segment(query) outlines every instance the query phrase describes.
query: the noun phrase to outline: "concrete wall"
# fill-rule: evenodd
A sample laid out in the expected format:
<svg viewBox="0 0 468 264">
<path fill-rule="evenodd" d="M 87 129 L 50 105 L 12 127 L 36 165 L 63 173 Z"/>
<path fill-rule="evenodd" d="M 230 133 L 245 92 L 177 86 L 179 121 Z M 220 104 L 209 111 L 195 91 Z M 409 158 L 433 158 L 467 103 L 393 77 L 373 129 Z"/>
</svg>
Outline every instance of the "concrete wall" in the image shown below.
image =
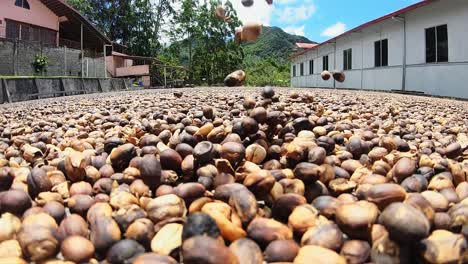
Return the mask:
<svg viewBox="0 0 468 264">
<path fill-rule="evenodd" d="M 32 63 L 38 54 L 46 55 L 49 60 L 46 76 L 72 76 L 81 77 L 81 51 L 64 47 L 56 47 L 42 46 L 41 44 L 21 41 L 0 40 L 0 75 L 7 75 L 32 76 L 37 74 L 34 70 Z M 84 57 L 83 64 L 84 77 L 95 78 L 100 78 L 105 77 L 104 64 L 104 57 L 96 58 Z"/>
<path fill-rule="evenodd" d="M 0 26 L 0 36 L 5 36 L 5 25 L 6 27 L 5 19 L 8 19 L 30 24 L 39 26 L 57 31 L 59 30 L 59 19 L 57 15 L 50 10 L 38 0 L 27 0 L 30 6 L 29 10 L 24 8 L 15 6 L 15 0 L 0 0 L 0 19 L 2 22 L 2 26 Z"/>
<path fill-rule="evenodd" d="M 87 79 L 75 78 L 16 78 L 14 79 L 0 79 L 0 103 L 15 102 L 24 101 L 33 99 L 46 98 L 68 95 L 106 92 L 126 90 L 131 86 L 131 80 L 121 79 L 107 79 L 91 78 Z"/>
<path fill-rule="evenodd" d="M 395 19 L 389 19 L 367 27 L 357 32 L 350 33 L 336 40 L 336 44 L 332 43 L 313 49 L 293 60 L 291 65 L 296 65 L 298 76 L 300 72 L 299 66 L 302 61 L 305 66 L 304 76 L 292 77 L 290 85 L 300 87 L 327 87 L 376 90 L 403 90 L 404 62 L 404 48 L 407 48 L 405 88 L 408 91 L 416 91 L 432 95 L 468 98 L 468 45 L 468 35 L 464 29 L 468 23 L 468 0 L 440 0 L 404 14 L 406 21 L 406 43 L 404 43 L 404 23 Z M 449 62 L 443 63 L 425 63 L 425 28 L 446 24 L 448 28 L 449 54 Z M 352 48 L 352 70 L 345 71 L 346 79 L 344 83 L 329 81 L 325 82 L 319 77 L 322 70 L 322 56 L 330 53 L 329 68 L 343 70 L 343 50 Z M 374 67 L 374 41 L 388 39 L 388 67 Z M 314 59 L 314 74 L 309 76 L 308 65 L 310 59 Z M 336 47 L 336 67 L 332 66 Z"/>
</svg>

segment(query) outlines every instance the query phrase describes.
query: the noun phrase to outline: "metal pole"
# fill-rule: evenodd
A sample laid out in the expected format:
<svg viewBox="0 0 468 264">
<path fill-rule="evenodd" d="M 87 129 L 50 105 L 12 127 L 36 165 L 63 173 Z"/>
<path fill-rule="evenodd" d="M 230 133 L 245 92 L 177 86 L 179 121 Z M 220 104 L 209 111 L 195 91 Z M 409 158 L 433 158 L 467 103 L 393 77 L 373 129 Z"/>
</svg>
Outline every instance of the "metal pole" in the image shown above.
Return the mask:
<svg viewBox="0 0 468 264">
<path fill-rule="evenodd" d="M 84 77 L 84 73 L 83 62 L 84 57 L 83 40 L 83 23 L 81 23 L 81 75 L 82 79 Z"/>
</svg>

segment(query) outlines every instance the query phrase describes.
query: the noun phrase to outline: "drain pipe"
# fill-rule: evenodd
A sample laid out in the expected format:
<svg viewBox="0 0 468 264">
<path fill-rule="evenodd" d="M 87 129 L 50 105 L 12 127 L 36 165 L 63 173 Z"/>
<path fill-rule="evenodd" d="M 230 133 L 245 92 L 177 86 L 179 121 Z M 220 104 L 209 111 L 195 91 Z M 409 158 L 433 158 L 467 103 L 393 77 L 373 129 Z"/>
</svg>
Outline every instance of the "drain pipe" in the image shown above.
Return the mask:
<svg viewBox="0 0 468 264">
<path fill-rule="evenodd" d="M 407 54 L 407 50 L 406 31 L 406 21 L 405 17 L 399 16 L 395 16 L 397 17 L 392 17 L 393 20 L 404 23 L 403 24 L 403 53 L 402 72 L 402 91 L 406 91 L 406 70 L 407 64 L 406 60 Z"/>
</svg>

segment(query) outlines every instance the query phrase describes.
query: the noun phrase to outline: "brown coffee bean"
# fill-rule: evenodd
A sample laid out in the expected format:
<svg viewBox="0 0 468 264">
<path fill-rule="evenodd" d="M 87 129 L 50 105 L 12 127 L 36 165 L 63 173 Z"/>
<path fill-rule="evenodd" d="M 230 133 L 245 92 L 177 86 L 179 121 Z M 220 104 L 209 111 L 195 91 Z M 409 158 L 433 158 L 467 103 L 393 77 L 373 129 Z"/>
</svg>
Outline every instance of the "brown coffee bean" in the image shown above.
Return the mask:
<svg viewBox="0 0 468 264">
<path fill-rule="evenodd" d="M 147 155 L 142 158 L 142 159 L 139 166 L 140 174 L 141 178 L 146 185 L 152 189 L 156 188 L 160 184 L 161 180 L 161 165 L 159 161 L 155 156 L 151 155 Z"/>
<path fill-rule="evenodd" d="M 409 194 L 404 202 L 420 210 L 427 218 L 430 222 L 432 222 L 434 218 L 435 212 L 431 205 L 421 194 L 417 193 L 413 193 Z"/>
<path fill-rule="evenodd" d="M 308 245 L 301 248 L 297 256 L 294 260 L 294 264 L 318 263 L 342 264 L 345 264 L 346 262 L 345 258 L 339 255 L 332 250 L 324 248 L 319 246 L 312 245 Z"/>
<path fill-rule="evenodd" d="M 401 203 L 394 203 L 386 207 L 379 217 L 379 222 L 383 224 L 387 229 L 390 235 L 391 239 L 403 243 L 408 243 L 413 241 L 417 241 L 428 236 L 430 228 L 430 223 L 423 213 L 413 208 L 412 206 Z"/>
<path fill-rule="evenodd" d="M 0 230 L 0 241 L 4 241 L 8 240 L 13 239 L 18 231 L 20 230 L 21 226 L 21 220 L 17 217 L 10 213 L 3 213 L 0 219 L 0 224 L 2 227 Z"/>
<path fill-rule="evenodd" d="M 88 237 L 89 233 L 88 225 L 86 221 L 80 216 L 76 214 L 71 214 L 61 221 L 60 225 L 57 231 L 56 237 L 57 237 L 59 241 L 64 241 L 67 237 L 76 236 Z"/>
<path fill-rule="evenodd" d="M 236 264 L 240 263 L 237 258 L 230 249 L 226 247 L 223 243 L 216 239 L 210 237 L 204 236 L 196 236 L 184 241 L 182 248 L 182 254 L 184 261 L 184 263 L 189 264 L 201 263 L 212 264 L 222 263 L 231 264 Z"/>
<path fill-rule="evenodd" d="M 53 256 L 57 253 L 59 246 L 58 242 L 54 236 L 53 232 L 54 231 L 46 227 L 38 225 L 23 225 L 23 226 L 19 233 L 18 232 L 17 238 L 26 257 L 33 261 L 40 261 L 44 260 Z"/>
<path fill-rule="evenodd" d="M 252 193 L 256 194 L 257 196 L 261 196 L 265 195 L 271 191 L 275 182 L 275 178 L 273 177 L 269 171 L 263 170 L 259 170 L 261 171 L 254 172 L 247 175 L 244 180 L 243 184 L 252 191 Z"/>
<path fill-rule="evenodd" d="M 132 159 L 136 156 L 136 152 L 135 148 L 133 144 L 128 143 L 123 145 L 122 145 L 112 150 L 109 157 L 111 162 L 112 167 L 117 171 L 115 172 L 121 172 L 126 168 L 127 168 L 131 160 Z"/>
<path fill-rule="evenodd" d="M 213 157 L 214 153 L 214 147 L 212 143 L 208 141 L 205 141 L 198 143 L 195 147 L 193 151 L 193 156 L 197 163 L 200 164 L 205 164 L 211 161 Z"/>
<path fill-rule="evenodd" d="M 255 241 L 263 248 L 264 248 L 271 242 L 275 240 L 288 239 L 292 239 L 292 231 L 285 225 L 279 222 L 272 219 L 269 219 L 257 217 L 251 222 L 247 228 L 247 232 L 249 237 Z"/>
<path fill-rule="evenodd" d="M 173 217 L 185 217 L 187 211 L 184 200 L 173 194 L 167 194 L 169 195 L 164 195 L 156 198 L 149 202 L 149 203 L 146 207 L 146 209 L 148 216 L 153 222 L 157 222 Z"/>
<path fill-rule="evenodd" d="M 253 193 L 246 189 L 242 189 L 233 192 L 229 198 L 229 203 L 234 210 L 240 218 L 243 224 L 246 225 L 252 220 L 254 219 L 256 215 L 258 210 L 257 201 Z"/>
<path fill-rule="evenodd" d="M 287 262 L 293 262 L 296 257 L 298 253 L 300 248 L 294 240 L 277 240 L 270 243 L 267 247 L 264 252 L 265 259 L 268 263 Z"/>
<path fill-rule="evenodd" d="M 297 194 L 283 194 L 285 195 L 281 195 L 278 199 L 274 201 L 274 203 L 272 207 L 272 214 L 273 218 L 281 222 L 286 223 L 288 222 L 288 219 L 290 215 L 296 207 L 307 203 L 306 199 L 304 197 Z"/>
<path fill-rule="evenodd" d="M 65 259 L 71 261 L 79 263 L 87 261 L 93 257 L 95 251 L 94 246 L 89 240 L 81 236 L 70 236 L 65 239 L 61 245 L 61 252 Z"/>
<path fill-rule="evenodd" d="M 27 180 L 28 184 L 28 189 L 29 193 L 33 198 L 37 196 L 40 192 L 47 192 L 51 190 L 52 188 L 52 184 L 46 172 L 46 171 L 43 170 L 39 168 L 34 168 L 28 176 Z"/>
<path fill-rule="evenodd" d="M 159 255 L 154 253 L 147 253 L 145 254 L 140 255 L 133 260 L 133 264 L 177 264 L 177 261 L 176 261 L 172 258 L 168 256 Z"/>
<path fill-rule="evenodd" d="M 393 177 L 395 177 L 396 178 L 398 182 L 402 182 L 405 179 L 413 175 L 416 170 L 416 165 L 414 161 L 410 159 L 405 157 L 405 158 L 400 159 L 395 165 L 393 169 Z"/>
<path fill-rule="evenodd" d="M 325 195 L 321 196 L 320 196 L 313 200 L 312 204 L 320 213 L 321 214 L 328 218 L 334 218 L 336 211 L 340 204 L 339 200 L 334 197 Z"/>
<path fill-rule="evenodd" d="M 78 194 L 68 199 L 68 200 L 67 204 L 70 209 L 71 212 L 74 213 L 78 214 L 82 216 L 86 215 L 88 210 L 95 202 L 95 200 L 90 196 L 88 195 Z"/>
<path fill-rule="evenodd" d="M 382 210 L 389 205 L 396 202 L 403 202 L 406 196 L 406 192 L 400 185 L 388 183 L 389 184 L 379 184 L 371 186 L 366 193 L 366 200 L 374 203 Z"/>
<path fill-rule="evenodd" d="M 77 182 L 72 184 L 70 187 L 69 192 L 71 196 L 73 196 L 77 194 L 92 195 L 93 191 L 93 187 L 88 182 L 80 181 L 82 182 Z"/>
<path fill-rule="evenodd" d="M 359 264 L 366 263 L 368 260 L 370 256 L 371 250 L 371 248 L 368 242 L 360 240 L 350 240 L 345 242 L 341 250 L 340 254 L 346 258 L 346 262 L 352 264 Z"/>
<path fill-rule="evenodd" d="M 32 206 L 32 202 L 30 196 L 26 192 L 19 190 L 8 190 L 8 191 L 1 193 L 0 200 L 0 207 L 3 212 L 9 212 L 18 216 L 21 216 L 26 210 Z"/>
<path fill-rule="evenodd" d="M 423 246 L 424 244 L 424 249 L 422 254 L 425 260 L 430 263 L 447 263 L 460 261 L 460 260 L 465 257 L 461 256 L 466 253 L 468 246 L 466 239 L 461 235 L 452 233 L 448 231 L 444 230 L 435 230 L 428 238 L 422 241 Z"/>
<path fill-rule="evenodd" d="M 347 235 L 353 238 L 358 238 L 365 239 L 370 236 L 370 227 L 376 222 L 378 217 L 379 211 L 376 205 L 372 203 L 365 201 L 359 201 L 354 203 L 340 204 L 336 210 L 336 214 L 335 218 L 338 225 Z"/>
<path fill-rule="evenodd" d="M 300 163 L 295 167 L 294 172 L 295 177 L 296 177 L 301 180 L 306 184 L 319 180 L 320 176 L 320 168 L 318 165 L 311 163 L 301 162 L 303 163 Z"/>
<path fill-rule="evenodd" d="M 261 250 L 257 244 L 253 241 L 247 238 L 242 238 L 235 241 L 228 247 L 232 252 L 238 259 L 239 263 L 256 264 L 263 264 L 263 255 Z"/>
<path fill-rule="evenodd" d="M 133 263 L 134 259 L 146 252 L 145 251 L 144 247 L 137 242 L 133 240 L 127 239 L 123 239 L 116 243 L 108 250 L 107 254 L 106 259 L 109 263 L 124 264 L 129 263 Z"/>
<path fill-rule="evenodd" d="M 100 217 L 91 222 L 90 229 L 91 230 L 90 235 L 90 240 L 93 244 L 97 252 L 98 251 L 104 251 L 111 247 L 114 244 L 121 239 L 121 232 L 119 228 L 117 223 L 111 218 L 107 217 Z"/>
<path fill-rule="evenodd" d="M 301 245 L 304 246 L 310 245 L 314 245 L 330 249 L 336 251 L 340 249 L 344 241 L 343 234 L 336 224 L 329 222 L 331 223 L 325 223 L 312 227 L 307 230 L 302 237 L 301 241 Z"/>
<path fill-rule="evenodd" d="M 50 215 L 54 218 L 57 223 L 60 223 L 65 215 L 65 208 L 63 204 L 56 201 L 49 201 L 51 202 L 47 202 L 43 207 L 44 210 Z"/>
<path fill-rule="evenodd" d="M 221 157 L 224 159 L 228 160 L 231 164 L 231 165 L 235 167 L 244 159 L 246 150 L 245 151 L 245 147 L 242 144 L 234 142 L 227 142 L 222 145 L 221 153 Z"/>
<path fill-rule="evenodd" d="M 4 191 L 8 190 L 11 186 L 13 182 L 14 178 L 13 174 L 11 173 L 11 169 L 8 167 L 2 167 L 0 170 L 0 191 Z"/>
</svg>

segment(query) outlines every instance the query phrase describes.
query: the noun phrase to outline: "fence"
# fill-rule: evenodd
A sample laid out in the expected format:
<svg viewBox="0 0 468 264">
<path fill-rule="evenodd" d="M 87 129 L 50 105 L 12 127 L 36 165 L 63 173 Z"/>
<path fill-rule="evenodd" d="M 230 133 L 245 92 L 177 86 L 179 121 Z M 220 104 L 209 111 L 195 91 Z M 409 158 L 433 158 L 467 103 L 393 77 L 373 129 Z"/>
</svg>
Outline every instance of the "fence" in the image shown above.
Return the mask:
<svg viewBox="0 0 468 264">
<path fill-rule="evenodd" d="M 77 47 L 77 43 L 64 39 L 59 39 L 59 46 L 55 45 L 46 44 L 36 41 L 27 41 L 15 39 L 7 39 L 5 33 L 5 27 L 0 29 L 0 76 L 34 76 L 38 74 L 33 67 L 33 61 L 37 55 L 42 55 L 47 57 L 48 61 L 48 65 L 46 71 L 40 76 L 60 76 L 81 77 L 83 73 L 83 77 L 96 78 L 105 77 L 105 64 L 103 54 L 85 50 L 83 61 L 81 58 L 81 50 Z"/>
</svg>

